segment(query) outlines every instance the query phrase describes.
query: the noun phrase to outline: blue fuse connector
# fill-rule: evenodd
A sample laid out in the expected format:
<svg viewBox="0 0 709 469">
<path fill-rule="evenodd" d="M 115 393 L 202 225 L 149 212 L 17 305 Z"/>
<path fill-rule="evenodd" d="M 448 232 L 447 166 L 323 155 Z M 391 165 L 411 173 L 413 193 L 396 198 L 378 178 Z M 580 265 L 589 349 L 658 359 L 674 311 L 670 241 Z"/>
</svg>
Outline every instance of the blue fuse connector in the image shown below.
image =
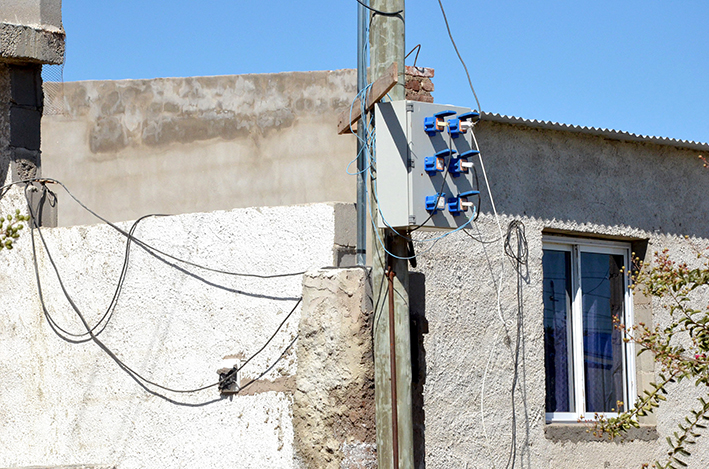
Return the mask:
<svg viewBox="0 0 709 469">
<path fill-rule="evenodd" d="M 432 212 L 434 214 L 440 210 L 445 210 L 446 198 L 445 193 L 441 193 L 436 195 L 426 196 L 425 201 L 425 207 L 428 212 Z"/>
<path fill-rule="evenodd" d="M 438 152 L 433 156 L 425 157 L 424 160 L 424 169 L 430 176 L 434 176 L 438 172 L 443 172 L 445 168 L 445 158 L 456 154 L 455 150 L 446 149 Z"/>
<path fill-rule="evenodd" d="M 435 136 L 437 132 L 442 132 L 446 125 L 444 118 L 456 114 L 456 112 L 451 110 L 446 110 L 434 114 L 434 116 L 424 118 L 424 131 L 431 137 Z"/>
<path fill-rule="evenodd" d="M 435 134 L 439 131 L 437 126 L 436 119 L 435 117 L 425 117 L 424 120 L 424 131 L 431 137 L 435 136 Z"/>
<path fill-rule="evenodd" d="M 461 193 L 456 197 L 450 198 L 448 200 L 448 209 L 450 213 L 454 216 L 458 216 L 465 212 L 472 207 L 473 215 L 475 212 L 475 208 L 473 202 L 468 201 L 468 197 L 474 196 L 480 194 L 480 191 L 472 190 Z"/>
<path fill-rule="evenodd" d="M 479 112 L 475 111 L 471 111 L 466 113 L 459 115 L 459 119 L 462 121 L 475 120 L 479 119 L 480 115 Z"/>
<path fill-rule="evenodd" d="M 456 138 L 465 133 L 465 129 L 461 129 L 460 121 L 461 122 L 459 118 L 454 118 L 448 121 L 448 131 L 452 138 Z"/>
<path fill-rule="evenodd" d="M 458 158 L 451 158 L 449 165 L 449 172 L 452 177 L 458 177 L 462 174 L 467 174 L 472 166 L 473 168 L 473 163 L 468 161 L 468 157 L 469 158 L 480 153 L 476 150 L 468 150 L 468 151 L 461 153 Z"/>
<path fill-rule="evenodd" d="M 468 172 L 468 168 L 462 165 L 465 161 L 461 158 L 451 158 L 449 166 L 449 173 L 453 178 L 458 177 L 462 174 Z"/>
<path fill-rule="evenodd" d="M 470 158 L 474 156 L 477 156 L 480 152 L 477 150 L 471 150 L 473 149 L 461 153 L 460 157 L 465 159 Z"/>
</svg>

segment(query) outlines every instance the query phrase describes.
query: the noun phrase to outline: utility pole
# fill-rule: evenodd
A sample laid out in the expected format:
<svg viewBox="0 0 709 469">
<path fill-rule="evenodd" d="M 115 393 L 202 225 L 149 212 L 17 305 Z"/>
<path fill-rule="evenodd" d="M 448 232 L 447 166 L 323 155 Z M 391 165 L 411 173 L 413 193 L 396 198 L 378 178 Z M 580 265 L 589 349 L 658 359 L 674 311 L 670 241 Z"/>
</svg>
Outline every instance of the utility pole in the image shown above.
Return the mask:
<svg viewBox="0 0 709 469">
<path fill-rule="evenodd" d="M 376 230 L 377 211 L 376 192 L 373 187 L 377 172 L 373 169 L 370 184 L 370 207 L 374 218 L 372 238 L 372 276 L 374 299 L 374 343 L 376 420 L 378 469 L 413 469 L 412 377 L 408 293 L 408 261 L 391 256 L 386 252 L 379 239 L 384 243 L 389 253 L 406 258 L 408 254 L 407 240 L 393 233 L 391 229 Z M 398 82 L 389 94 L 392 100 L 405 100 L 405 43 L 404 0 L 370 0 L 369 5 L 374 9 L 385 12 L 401 12 L 395 16 L 373 13 L 370 23 L 370 83 L 383 75 L 392 63 L 398 63 Z M 359 124 L 367 125 L 364 118 Z"/>
</svg>

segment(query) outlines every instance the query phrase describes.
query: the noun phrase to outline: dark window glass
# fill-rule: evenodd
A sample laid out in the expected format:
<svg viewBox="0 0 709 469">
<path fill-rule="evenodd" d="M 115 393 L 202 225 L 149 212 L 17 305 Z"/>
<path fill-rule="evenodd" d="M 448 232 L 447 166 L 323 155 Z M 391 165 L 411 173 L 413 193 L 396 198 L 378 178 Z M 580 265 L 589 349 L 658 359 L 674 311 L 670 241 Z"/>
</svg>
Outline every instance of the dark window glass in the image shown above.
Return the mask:
<svg viewBox="0 0 709 469">
<path fill-rule="evenodd" d="M 623 265 L 623 256 L 593 253 L 581 253 L 582 322 L 583 326 L 584 362 L 586 405 L 586 412 L 611 412 L 622 411 L 623 407 L 619 402 L 623 400 L 623 344 L 621 331 L 615 327 L 614 318 L 621 319 L 624 307 L 624 277 L 621 269 Z"/>
<path fill-rule="evenodd" d="M 544 249 L 543 254 L 543 261 L 544 331 L 546 387 L 546 412 L 574 412 L 573 395 L 573 377 L 571 351 L 571 260 L 570 252 Z"/>
</svg>

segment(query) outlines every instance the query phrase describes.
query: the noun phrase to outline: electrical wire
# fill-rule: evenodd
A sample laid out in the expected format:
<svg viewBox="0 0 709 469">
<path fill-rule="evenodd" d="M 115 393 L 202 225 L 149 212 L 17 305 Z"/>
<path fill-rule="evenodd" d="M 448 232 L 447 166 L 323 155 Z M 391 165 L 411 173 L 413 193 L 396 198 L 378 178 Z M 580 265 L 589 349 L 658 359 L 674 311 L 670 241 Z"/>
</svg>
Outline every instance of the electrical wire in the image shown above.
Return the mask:
<svg viewBox="0 0 709 469">
<path fill-rule="evenodd" d="M 399 10 L 395 12 L 386 12 L 372 8 L 360 0 L 356 0 L 360 5 L 376 14 L 378 14 L 384 16 L 391 16 L 389 17 L 397 16 L 404 12 L 404 10 Z"/>
<path fill-rule="evenodd" d="M 522 221 L 514 220 L 509 223 L 504 244 L 505 253 L 512 261 L 517 274 L 517 326 L 515 346 L 513 356 L 513 377 L 510 394 L 511 400 L 511 410 L 512 414 L 511 423 L 512 434 L 510 444 L 510 450 L 506 468 L 514 468 L 517 454 L 517 426 L 516 403 L 516 393 L 519 376 L 520 353 L 522 348 L 523 326 L 524 313 L 523 308 L 523 281 L 528 278 L 528 245 L 525 233 L 525 227 Z"/>
<path fill-rule="evenodd" d="M 238 373 L 240 371 L 254 358 L 261 353 L 268 346 L 288 320 L 295 311 L 302 301 L 302 296 L 292 309 L 286 316 L 282 321 L 274 332 L 258 351 L 254 353 L 242 364 L 238 367 L 234 367 L 219 381 L 223 381 L 227 379 L 232 377 L 234 373 Z"/>
<path fill-rule="evenodd" d="M 113 360 L 124 371 L 137 381 L 142 382 L 163 390 L 176 393 L 194 393 L 218 386 L 227 378 L 222 376 L 218 382 L 192 389 L 175 389 L 157 383 L 146 378 L 127 365 L 107 346 L 99 339 L 94 331 L 107 315 L 105 314 L 96 326 L 91 327 L 83 314 L 67 290 L 44 237 L 31 204 L 28 192 L 30 185 L 26 185 L 24 191 L 30 217 L 30 233 L 33 257 L 33 262 L 37 283 L 40 302 L 44 313 L 55 331 L 58 326 L 51 316 L 47 308 L 42 290 L 38 264 L 34 231 L 37 231 L 49 261 L 54 271 L 61 289 L 65 298 L 81 322 L 90 338 L 86 340 L 79 341 L 62 337 L 63 339 L 73 343 L 79 343 L 91 340 Z M 232 376 L 240 371 L 254 358 L 265 350 L 297 308 L 303 299 L 300 298 L 275 331 L 267 341 L 239 367 L 230 371 L 227 376 Z M 127 251 L 130 246 L 130 240 L 136 238 L 128 237 Z M 283 353 L 287 351 L 295 341 L 293 340 Z M 134 223 L 132 231 L 137 225 L 140 219 Z M 122 269 L 121 278 L 126 278 Z M 265 373 L 269 371 L 276 364 L 274 363 Z M 63 328 L 59 328 L 62 332 L 66 332 Z M 44 190 L 49 190 L 43 185 Z M 113 298 L 117 298 L 116 292 Z M 122 280 L 118 285 L 122 285 Z"/>
<path fill-rule="evenodd" d="M 420 50 L 421 50 L 421 44 L 418 44 L 412 48 L 410 52 L 405 55 L 404 59 L 408 58 L 414 50 L 416 50 L 416 54 L 414 59 L 413 66 L 415 68 L 417 68 L 416 65 Z"/>
<path fill-rule="evenodd" d="M 485 440 L 486 447 L 491 448 L 491 444 L 487 432 L 485 417 L 485 399 L 486 379 L 490 369 L 490 365 L 497 346 L 498 336 L 497 331 L 488 355 L 488 359 L 481 382 L 480 401 L 481 426 Z M 499 277 L 495 278 L 491 264 L 490 269 L 496 289 L 496 305 L 497 313 L 501 323 L 501 328 L 506 331 L 509 330 L 507 322 L 504 317 L 502 310 L 501 297 L 501 292 L 505 277 L 505 252 L 504 245 L 500 244 L 502 253 Z M 499 215 L 497 211 L 486 170 L 482 153 L 478 153 L 480 164 L 494 216 L 498 229 L 499 237 L 491 242 L 482 244 L 484 250 L 486 244 L 496 243 L 505 239 L 502 229 Z M 480 149 L 474 132 L 474 128 L 471 128 L 471 142 L 474 143 L 476 149 Z M 476 239 L 470 235 L 472 239 Z"/>
<path fill-rule="evenodd" d="M 413 228 L 409 230 L 409 234 L 419 229 L 428 223 L 434 215 L 437 210 L 438 205 L 440 201 L 441 197 L 443 197 L 443 193 L 449 172 L 450 159 L 452 158 L 452 153 L 450 153 L 447 162 L 444 157 L 444 172 L 442 180 L 441 185 L 437 193 L 436 203 L 435 205 L 436 209 L 432 210 L 427 218 L 420 224 Z M 448 148 L 451 148 L 451 138 L 449 133 L 448 144 Z"/>
<path fill-rule="evenodd" d="M 89 208 L 69 191 L 69 190 L 62 182 L 55 179 L 47 178 L 37 178 L 25 180 L 19 183 L 25 183 L 38 182 L 43 185 L 47 183 L 60 185 L 71 198 L 86 211 L 109 226 L 122 235 L 130 239 L 136 244 L 147 250 L 178 262 L 210 272 L 233 276 L 266 279 L 280 278 L 294 276 L 303 275 L 305 271 L 277 274 L 260 274 L 236 272 L 213 268 L 183 259 L 165 252 L 137 238 L 116 225 Z M 171 216 L 163 214 L 149 214 L 140 218 Z"/>
<path fill-rule="evenodd" d="M 424 243 L 429 242 L 435 243 L 441 239 L 454 233 L 465 229 L 473 222 L 479 218 L 481 202 L 480 187 L 478 176 L 477 169 L 474 165 L 475 188 L 479 191 L 477 196 L 478 202 L 474 216 L 470 218 L 463 224 L 453 230 L 449 231 L 438 237 L 423 239 L 414 239 L 398 231 L 388 223 L 378 203 L 378 197 L 376 181 L 373 179 L 373 184 L 374 198 L 377 203 L 378 210 L 378 214 L 382 219 L 383 223 L 396 235 L 405 239 L 410 242 Z M 437 205 L 445 186 L 446 178 L 448 171 L 449 164 L 444 161 L 445 171 L 442 185 L 438 193 Z M 432 212 L 427 219 L 421 224 L 409 231 L 409 234 L 425 225 L 432 217 Z M 395 255 L 387 251 L 387 253 L 398 259 L 404 259 L 411 260 L 416 258 L 416 255 L 404 257 Z M 480 156 L 479 148 L 476 140 L 470 142 L 471 148 L 475 143 L 475 148 Z M 379 237 L 380 244 L 386 250 L 383 241 Z M 430 251 L 430 248 L 418 254 L 424 254 Z M 465 230 L 464 232 L 474 239 L 476 239 Z M 449 137 L 449 147 L 452 145 Z"/>
<path fill-rule="evenodd" d="M 383 223 L 386 226 L 396 235 L 412 242 L 423 243 L 433 242 L 431 247 L 426 250 L 410 256 L 399 256 L 389 251 L 379 233 L 379 230 L 372 211 L 371 204 L 367 204 L 370 218 L 376 237 L 378 243 L 388 255 L 401 260 L 409 260 L 416 259 L 417 255 L 424 254 L 432 250 L 436 243 L 441 239 L 453 233 L 464 229 L 469 226 L 471 222 L 475 221 L 479 215 L 479 208 L 481 199 L 478 193 L 478 208 L 475 215 L 454 230 L 448 231 L 439 237 L 420 240 L 412 238 L 398 231 L 387 222 L 385 217 L 378 202 L 377 179 L 374 174 L 376 173 L 376 153 L 374 149 L 375 132 L 370 130 L 368 125 L 365 129 L 365 139 L 358 137 L 362 144 L 362 150 L 368 158 L 369 162 L 366 169 L 369 175 L 373 192 L 374 201 L 377 206 L 377 212 Z M 359 99 L 362 110 L 362 116 L 366 115 L 366 110 L 363 103 L 366 102 L 367 94 L 372 84 L 370 84 L 357 95 L 353 100 L 350 107 L 350 118 L 355 102 Z M 437 204 L 440 199 L 444 188 L 447 181 L 449 162 L 444 160 L 444 173 L 441 187 L 438 193 Z M 414 231 L 427 223 L 433 215 L 432 212 L 426 220 L 411 231 Z M 476 167 L 474 171 L 476 181 L 476 185 L 479 189 L 479 184 Z M 449 135 L 449 148 L 451 145 L 451 140 Z"/>
<path fill-rule="evenodd" d="M 106 310 L 100 319 L 91 329 L 94 333 L 103 322 L 103 326 L 95 335 L 99 335 L 104 331 L 108 324 L 111 316 L 114 310 L 124 283 L 128 268 L 130 255 L 131 238 L 127 238 L 124 259 L 123 263 L 113 296 Z M 54 329 L 60 331 L 67 336 L 80 338 L 89 336 L 88 332 L 78 334 L 72 333 L 59 326 L 49 313 L 44 302 L 41 287 L 41 283 L 36 270 L 40 300 L 47 320 Z M 132 236 L 141 221 L 150 215 L 146 215 L 135 221 L 129 232 Z M 70 340 L 73 343 L 83 343 L 91 341 L 90 337 L 83 339 Z"/>
<path fill-rule="evenodd" d="M 256 378 L 252 379 L 244 385 L 238 388 L 237 393 L 242 391 L 260 379 L 272 370 L 276 365 L 285 355 L 288 351 L 295 343 L 299 337 L 297 334 L 294 338 L 283 351 L 279 357 L 279 358 L 274 361 L 271 365 L 258 376 Z M 243 367 L 243 366 L 239 368 L 238 367 L 237 372 Z"/>
<path fill-rule="evenodd" d="M 450 40 L 460 61 L 464 68 L 471 89 L 476 101 L 478 107 L 478 111 L 482 114 L 482 111 L 479 100 L 472 83 L 468 69 L 459 51 L 452 35 L 445 11 L 441 0 L 438 0 L 439 5 L 443 16 Z"/>
</svg>

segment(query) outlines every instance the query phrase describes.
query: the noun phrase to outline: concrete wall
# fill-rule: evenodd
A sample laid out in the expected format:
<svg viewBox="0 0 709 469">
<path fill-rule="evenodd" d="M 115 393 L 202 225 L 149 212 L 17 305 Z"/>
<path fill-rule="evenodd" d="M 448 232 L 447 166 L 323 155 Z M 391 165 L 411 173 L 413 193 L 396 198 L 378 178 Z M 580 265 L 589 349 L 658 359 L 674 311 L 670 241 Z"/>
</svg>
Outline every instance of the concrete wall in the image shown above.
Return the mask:
<svg viewBox="0 0 709 469">
<path fill-rule="evenodd" d="M 24 63 L 62 64 L 64 58 L 65 46 L 65 35 L 62 24 L 61 9 L 61 0 L 0 0 L 0 62 L 9 61 Z"/>
<path fill-rule="evenodd" d="M 0 23 L 7 23 L 39 27 L 43 26 L 52 28 L 62 29 L 61 8 L 62 3 L 61 0 L 0 0 Z"/>
<path fill-rule="evenodd" d="M 72 344 L 52 330 L 42 312 L 34 277 L 30 237 L 25 232 L 13 251 L 0 250 L 0 342 L 0 377 L 4 386 L 0 398 L 0 467 L 87 465 L 93 467 L 140 468 L 151 467 L 294 468 L 293 395 L 298 364 L 294 347 L 278 358 L 299 332 L 300 308 L 294 313 L 268 347 L 251 361 L 238 379 L 242 386 L 253 378 L 258 381 L 238 395 L 221 397 L 215 388 L 195 393 L 180 394 L 138 384 L 94 343 Z M 215 382 L 224 357 L 242 361 L 260 348 L 274 332 L 302 294 L 302 275 L 272 279 L 263 279 L 217 274 L 156 257 L 134 245 L 119 300 L 99 338 L 123 361 L 149 379 L 176 389 L 194 388 Z M 137 227 L 136 236 L 157 248 L 193 262 L 229 271 L 265 274 L 297 272 L 333 264 L 335 245 L 348 245 L 347 232 L 336 227 L 343 205 L 317 204 L 291 207 L 257 208 L 146 219 Z M 112 297 L 124 258 L 125 239 L 106 225 L 41 230 L 68 291 L 91 324 L 98 322 Z M 81 333 L 83 327 L 64 297 L 44 249 L 39 249 L 38 263 L 45 301 L 51 318 L 70 333 Z M 353 290 L 340 278 L 344 292 Z M 258 375 L 275 363 L 264 377 Z M 355 286 L 363 283 L 352 275 Z"/>
<path fill-rule="evenodd" d="M 486 243 L 475 241 L 461 231 L 442 240 L 429 252 L 423 252 L 430 244 L 417 244 L 419 268 L 412 276 L 412 309 L 417 357 L 413 400 L 422 404 L 416 415 L 417 447 L 426 449 L 418 454 L 417 469 L 509 467 L 513 447 L 516 468 L 628 468 L 662 457 L 666 450 L 665 437 L 676 431 L 679 416 L 694 406 L 697 391 L 690 385 L 676 387 L 671 399 L 655 417 L 657 424 L 635 435 L 640 439 L 622 444 L 594 441 L 581 424 L 550 426 L 545 423 L 545 396 L 542 280 L 542 233 L 553 231 L 616 239 L 647 241 L 647 260 L 654 251 L 668 248 L 672 256 L 697 264 L 694 246 L 709 246 L 709 231 L 704 214 L 709 213 L 709 199 L 703 196 L 709 189 L 709 178 L 695 152 L 650 144 L 625 143 L 594 136 L 482 122 L 476 132 L 484 159 L 504 235 L 511 219 L 521 220 L 525 226 L 529 252 L 528 277 L 522 281 L 521 311 L 517 303 L 517 275 L 504 251 L 488 196 L 483 197 L 481 216 L 468 232 Z M 664 309 L 635 295 L 635 321 L 665 323 Z M 638 362 L 638 385 L 641 390 L 653 376 L 653 362 L 645 355 Z M 691 461 L 698 467 L 705 467 L 709 452 L 705 441 L 700 442 Z M 501 282 L 500 310 L 497 301 L 497 282 Z"/>
<path fill-rule="evenodd" d="M 346 166 L 356 153 L 355 137 L 336 135 L 336 119 L 339 112 L 348 107 L 356 93 L 356 79 L 354 70 L 143 80 L 76 82 L 63 84 L 63 115 L 44 116 L 42 127 L 42 156 L 45 176 L 62 180 L 87 204 L 112 220 L 132 219 L 146 213 L 184 213 L 253 206 L 285 205 L 330 201 L 355 201 L 355 178 L 346 174 Z M 63 226 L 89 222 L 80 208 L 61 198 L 58 223 Z"/>
<path fill-rule="evenodd" d="M 369 271 L 362 268 L 345 269 L 332 269 L 310 272 L 304 276 L 303 304 L 297 348 L 298 368 L 293 409 L 296 454 L 303 469 L 377 469 L 376 451 L 374 380 L 374 367 L 371 335 L 373 316 Z"/>
</svg>

